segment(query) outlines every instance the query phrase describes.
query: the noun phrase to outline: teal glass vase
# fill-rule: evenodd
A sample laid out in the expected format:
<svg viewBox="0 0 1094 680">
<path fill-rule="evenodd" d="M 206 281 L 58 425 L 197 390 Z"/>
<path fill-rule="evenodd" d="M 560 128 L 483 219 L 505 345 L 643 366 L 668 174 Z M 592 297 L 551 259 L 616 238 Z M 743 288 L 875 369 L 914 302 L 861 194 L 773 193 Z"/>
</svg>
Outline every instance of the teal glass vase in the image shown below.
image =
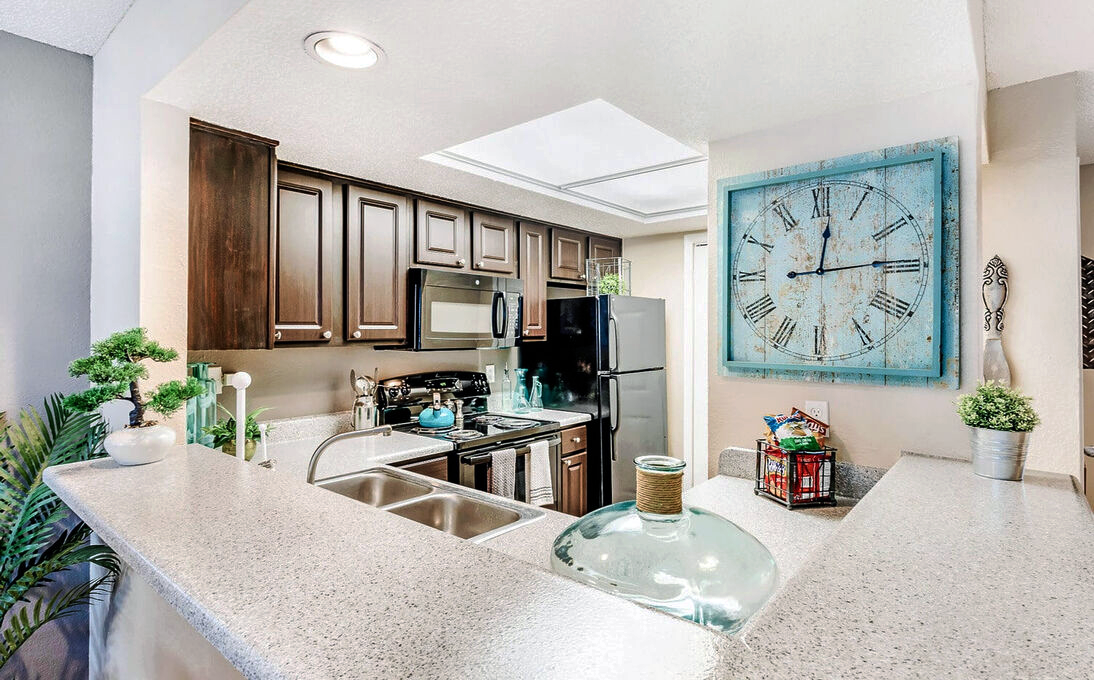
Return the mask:
<svg viewBox="0 0 1094 680">
<path fill-rule="evenodd" d="M 560 534 L 552 547 L 552 567 L 555 572 L 604 591 L 726 633 L 735 633 L 770 598 L 777 585 L 777 567 L 771 554 L 761 542 L 729 520 L 702 509 L 682 506 L 683 461 L 663 456 L 636 457 L 637 500 L 613 504 L 585 515 Z"/>
</svg>

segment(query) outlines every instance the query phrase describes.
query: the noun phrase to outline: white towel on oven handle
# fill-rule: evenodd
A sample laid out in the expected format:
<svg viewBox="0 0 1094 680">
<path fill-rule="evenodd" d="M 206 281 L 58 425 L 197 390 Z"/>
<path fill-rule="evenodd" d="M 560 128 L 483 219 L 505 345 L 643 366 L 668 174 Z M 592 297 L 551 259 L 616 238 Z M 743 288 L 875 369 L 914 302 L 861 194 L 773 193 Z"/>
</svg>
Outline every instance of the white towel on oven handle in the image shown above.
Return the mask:
<svg viewBox="0 0 1094 680">
<path fill-rule="evenodd" d="M 549 505 L 555 503 L 551 464 L 549 453 L 549 441 L 541 440 L 529 443 L 529 452 L 525 471 L 528 485 L 527 503 L 538 506 Z"/>
<path fill-rule="evenodd" d="M 515 499 L 516 483 L 516 448 L 507 448 L 493 451 L 491 455 L 492 473 L 492 493 L 510 499 Z"/>
</svg>

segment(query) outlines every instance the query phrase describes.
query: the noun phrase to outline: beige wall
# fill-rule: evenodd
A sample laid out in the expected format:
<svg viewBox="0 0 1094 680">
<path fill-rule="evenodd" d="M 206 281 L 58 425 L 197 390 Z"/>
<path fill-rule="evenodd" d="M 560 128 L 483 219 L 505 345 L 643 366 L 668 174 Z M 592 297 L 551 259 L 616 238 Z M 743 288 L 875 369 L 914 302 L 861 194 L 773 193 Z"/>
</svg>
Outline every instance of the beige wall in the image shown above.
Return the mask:
<svg viewBox="0 0 1094 680">
<path fill-rule="evenodd" d="M 962 86 L 886 104 L 862 108 L 710 143 L 710 203 L 716 205 L 715 187 L 718 179 L 940 137 L 957 136 L 960 143 L 961 301 L 962 390 L 975 385 L 980 364 L 979 297 L 978 199 L 977 172 L 980 134 L 978 85 Z M 762 425 L 761 415 L 803 405 L 805 399 L 829 401 L 834 443 L 841 458 L 865 465 L 890 467 L 903 449 L 947 456 L 967 456 L 967 432 L 954 413 L 955 391 L 935 388 L 890 387 L 731 377 L 721 374 L 718 331 L 713 328 L 710 342 L 709 431 L 711 469 L 716 469 L 716 454 L 727 446 L 752 447 Z M 710 272 L 718 272 L 717 211 L 711 211 L 708 221 L 711 255 Z M 710 319 L 718 319 L 719 293 L 716 276 L 711 276 Z"/>
<path fill-rule="evenodd" d="M 686 451 L 683 440 L 684 404 L 684 239 L 687 234 L 667 234 L 624 239 L 623 256 L 631 261 L 632 292 L 635 296 L 664 298 L 666 302 L 666 365 L 668 425 L 668 455 L 686 460 Z"/>
<path fill-rule="evenodd" d="M 988 100 L 988 124 L 990 163 L 982 168 L 982 236 L 984 257 L 998 254 L 1008 266 L 1009 288 L 1003 342 L 1015 385 L 1032 396 L 1043 422 L 1031 438 L 1028 467 L 1081 476 L 1082 394 L 1079 279 L 1078 166 L 1076 155 L 1076 89 L 1074 73 L 991 91 Z"/>
</svg>

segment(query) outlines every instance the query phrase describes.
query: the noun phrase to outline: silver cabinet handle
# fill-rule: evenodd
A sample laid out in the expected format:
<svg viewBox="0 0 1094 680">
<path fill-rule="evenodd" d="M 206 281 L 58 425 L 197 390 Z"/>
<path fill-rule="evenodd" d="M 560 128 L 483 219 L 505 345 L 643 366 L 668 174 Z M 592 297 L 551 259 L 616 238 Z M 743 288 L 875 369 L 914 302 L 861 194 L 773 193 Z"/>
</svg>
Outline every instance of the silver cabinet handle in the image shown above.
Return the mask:
<svg viewBox="0 0 1094 680">
<path fill-rule="evenodd" d="M 585 274 L 580 274 L 579 277 L 581 280 L 585 280 L 587 278 Z"/>
<path fill-rule="evenodd" d="M 327 330 L 322 333 L 322 337 L 325 339 L 330 339 L 332 336 L 332 332 L 329 330 Z"/>
<path fill-rule="evenodd" d="M 352 337 L 356 339 L 361 337 L 362 334 L 360 330 L 356 330 L 352 335 Z"/>
<path fill-rule="evenodd" d="M 482 261 L 478 261 L 475 266 L 478 268 L 483 268 L 484 266 L 484 262 Z"/>
<path fill-rule="evenodd" d="M 457 266 L 462 267 L 466 265 L 466 260 L 463 258 L 457 258 L 456 263 Z"/>
<path fill-rule="evenodd" d="M 282 333 L 280 331 L 276 331 L 274 335 L 274 339 L 279 341 L 282 337 Z"/>
<path fill-rule="evenodd" d="M 571 440 L 573 443 L 578 444 L 581 442 L 581 437 L 574 436 Z"/>
</svg>

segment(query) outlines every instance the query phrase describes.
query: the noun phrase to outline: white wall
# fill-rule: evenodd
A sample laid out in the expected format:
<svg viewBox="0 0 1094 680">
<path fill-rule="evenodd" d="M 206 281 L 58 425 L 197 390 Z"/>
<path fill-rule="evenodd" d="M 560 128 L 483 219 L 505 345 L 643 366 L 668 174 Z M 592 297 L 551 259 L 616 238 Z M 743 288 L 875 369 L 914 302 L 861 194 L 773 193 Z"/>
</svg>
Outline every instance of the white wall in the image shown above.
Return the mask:
<svg viewBox="0 0 1094 680">
<path fill-rule="evenodd" d="M 169 0 L 136 0 L 94 58 L 92 180 L 91 306 L 91 339 L 98 339 L 116 331 L 140 324 L 141 118 L 141 98 L 244 4 L 246 0 L 192 0 L 186 3 Z"/>
<path fill-rule="evenodd" d="M 91 59 L 0 31 L 0 195 L 0 241 L 4 249 L 0 280 L 0 410 L 14 417 L 22 406 L 41 406 L 43 397 L 56 391 L 71 391 L 78 384 L 67 376 L 67 362 L 87 352 L 89 333 L 91 142 Z M 87 678 L 87 616 L 83 613 L 47 625 L 35 634 L 5 666 L 6 677 Z M 65 587 L 87 577 L 85 566 L 60 576 L 59 583 Z"/>
<path fill-rule="evenodd" d="M 977 179 L 980 133 L 978 84 L 961 86 L 876 106 L 865 107 L 710 143 L 710 204 L 716 205 L 716 183 L 719 179 L 924 140 L 952 136 L 959 137 L 961 249 L 961 387 L 966 390 L 976 384 L 981 356 L 979 294 L 978 196 Z M 935 388 L 888 387 L 719 376 L 720 361 L 718 336 L 712 334 L 710 346 L 709 427 L 711 469 L 717 469 L 717 454 L 729 445 L 751 448 L 762 429 L 762 415 L 804 405 L 805 399 L 829 401 L 835 446 L 841 458 L 865 465 L 890 467 L 903 449 L 946 456 L 968 455 L 967 433 L 954 412 L 955 391 Z M 717 212 L 712 210 L 708 222 L 712 271 L 718 271 Z M 710 319 L 718 318 L 717 277 L 712 277 Z"/>
<path fill-rule="evenodd" d="M 988 97 L 989 164 L 982 168 L 983 256 L 999 255 L 1009 267 L 1009 288 L 1003 340 L 1014 384 L 1032 397 L 1043 422 L 1031 439 L 1028 467 L 1081 476 L 1082 404 L 1079 269 L 1078 163 L 1076 153 L 1076 76 L 1070 74 L 990 91 Z"/>
<path fill-rule="evenodd" d="M 41 406 L 43 396 L 58 391 L 70 391 L 78 384 L 67 376 L 67 363 L 88 351 L 89 325 L 91 146 L 91 59 L 0 31 L 0 140 L 0 233 L 5 255 L 0 275 L 0 410 L 14 416 L 23 405 Z"/>
</svg>

